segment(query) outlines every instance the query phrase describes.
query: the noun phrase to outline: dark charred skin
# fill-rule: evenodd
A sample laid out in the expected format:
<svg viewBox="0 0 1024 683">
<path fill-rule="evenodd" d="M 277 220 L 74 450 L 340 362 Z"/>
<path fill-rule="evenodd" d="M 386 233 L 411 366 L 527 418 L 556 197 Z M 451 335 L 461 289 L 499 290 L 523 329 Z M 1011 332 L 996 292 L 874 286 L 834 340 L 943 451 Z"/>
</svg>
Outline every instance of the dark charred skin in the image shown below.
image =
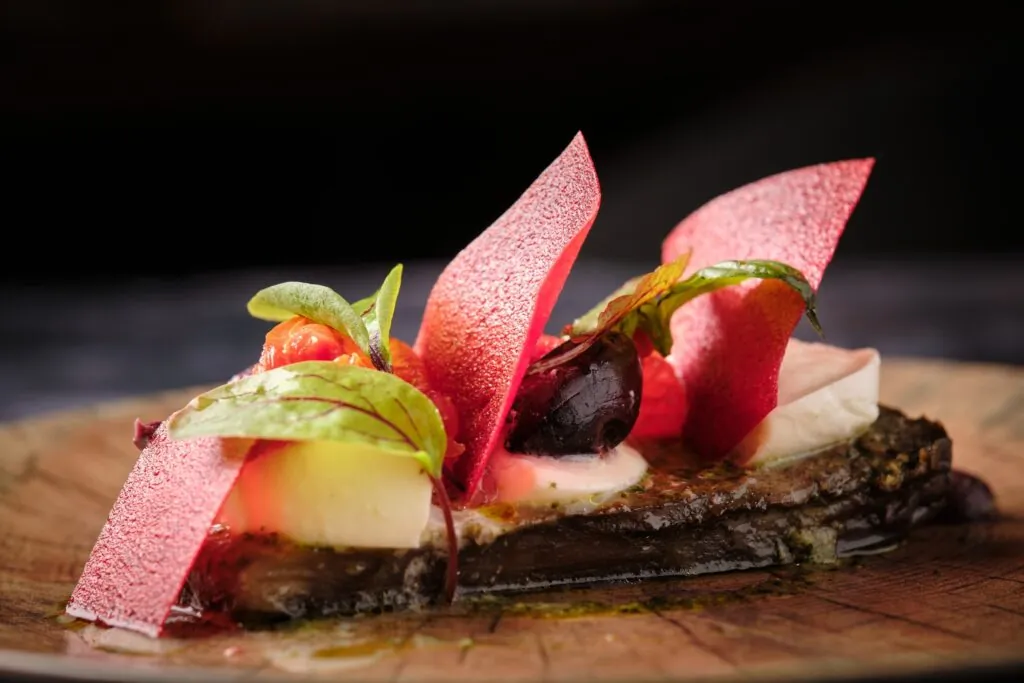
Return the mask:
<svg viewBox="0 0 1024 683">
<path fill-rule="evenodd" d="M 635 345 L 629 337 L 617 332 L 605 334 L 584 352 L 546 371 L 527 374 L 518 392 L 510 414 L 511 427 L 506 440 L 506 448 L 512 453 L 558 456 L 605 452 L 625 440 L 637 420 L 642 392 L 642 367 Z M 542 360 L 550 360 L 572 348 L 576 342 L 568 341 L 547 354 Z"/>
</svg>

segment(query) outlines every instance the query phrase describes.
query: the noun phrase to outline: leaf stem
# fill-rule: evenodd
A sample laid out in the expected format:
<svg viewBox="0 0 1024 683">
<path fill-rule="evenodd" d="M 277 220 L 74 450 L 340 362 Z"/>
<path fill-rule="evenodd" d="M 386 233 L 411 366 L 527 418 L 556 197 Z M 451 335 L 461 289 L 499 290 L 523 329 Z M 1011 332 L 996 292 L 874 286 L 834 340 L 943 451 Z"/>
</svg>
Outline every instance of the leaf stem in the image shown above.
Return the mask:
<svg viewBox="0 0 1024 683">
<path fill-rule="evenodd" d="M 564 364 L 582 354 L 594 344 L 603 332 L 602 329 L 597 331 L 571 339 L 574 345 L 568 349 L 564 349 L 568 342 L 564 342 L 546 355 L 529 366 L 527 374 L 532 375 L 539 374 Z"/>
<path fill-rule="evenodd" d="M 372 362 L 377 370 L 388 373 L 392 372 L 391 364 L 385 359 L 377 345 L 371 343 L 369 353 Z"/>
<path fill-rule="evenodd" d="M 451 503 L 444 485 L 440 478 L 428 473 L 444 517 L 446 532 L 448 556 L 444 590 L 445 601 L 450 605 L 454 602 L 458 579 L 458 541 L 453 520 Z"/>
</svg>

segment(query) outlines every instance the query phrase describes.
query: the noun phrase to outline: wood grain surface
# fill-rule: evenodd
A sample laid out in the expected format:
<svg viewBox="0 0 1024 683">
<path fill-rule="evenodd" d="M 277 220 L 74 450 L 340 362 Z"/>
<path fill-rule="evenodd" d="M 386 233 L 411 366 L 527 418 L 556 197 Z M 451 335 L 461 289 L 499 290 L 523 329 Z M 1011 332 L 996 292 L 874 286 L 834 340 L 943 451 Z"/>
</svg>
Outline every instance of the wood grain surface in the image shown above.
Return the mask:
<svg viewBox="0 0 1024 683">
<path fill-rule="evenodd" d="M 955 467 L 983 477 L 993 487 L 1004 518 L 997 522 L 925 528 L 896 551 L 831 568 L 758 571 L 528 597 L 519 605 L 456 607 L 449 611 L 352 619 L 270 632 L 152 641 L 121 631 L 66 623 L 58 616 L 112 504 L 137 455 L 130 438 L 134 418 L 160 419 L 199 391 L 180 391 L 0 426 L 0 669 L 115 680 L 237 680 L 240 674 L 258 680 L 307 675 L 360 680 L 558 680 L 797 679 L 897 671 L 925 671 L 965 663 L 1024 659 L 1024 368 L 901 360 L 883 364 L 883 400 L 906 411 L 942 421 L 953 438 Z M 558 612 L 583 599 L 593 606 L 565 617 Z"/>
</svg>

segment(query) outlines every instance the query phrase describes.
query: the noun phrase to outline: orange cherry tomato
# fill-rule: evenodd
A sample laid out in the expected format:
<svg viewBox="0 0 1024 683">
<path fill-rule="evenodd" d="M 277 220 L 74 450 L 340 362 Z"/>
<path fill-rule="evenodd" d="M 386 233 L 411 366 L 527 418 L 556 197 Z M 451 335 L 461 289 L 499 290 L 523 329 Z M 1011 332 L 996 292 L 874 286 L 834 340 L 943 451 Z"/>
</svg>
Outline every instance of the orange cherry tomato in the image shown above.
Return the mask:
<svg viewBox="0 0 1024 683">
<path fill-rule="evenodd" d="M 354 352 L 341 355 L 333 359 L 337 364 L 348 365 L 370 369 L 376 369 L 371 359 L 367 356 L 358 352 Z"/>
<path fill-rule="evenodd" d="M 268 332 L 259 363 L 259 371 L 265 371 L 294 363 L 306 361 L 330 361 L 343 357 L 357 356 L 358 364 L 348 359 L 349 363 L 367 366 L 361 361 L 365 357 L 352 340 L 340 332 L 321 324 L 315 323 L 299 315 L 280 323 Z"/>
</svg>

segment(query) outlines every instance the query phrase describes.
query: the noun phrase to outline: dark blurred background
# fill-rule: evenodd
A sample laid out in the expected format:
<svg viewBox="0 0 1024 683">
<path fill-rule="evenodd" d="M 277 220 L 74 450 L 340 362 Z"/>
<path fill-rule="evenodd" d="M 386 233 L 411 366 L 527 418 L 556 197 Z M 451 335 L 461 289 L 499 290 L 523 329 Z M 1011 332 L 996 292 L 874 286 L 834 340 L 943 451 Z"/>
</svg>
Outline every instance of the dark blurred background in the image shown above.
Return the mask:
<svg viewBox="0 0 1024 683">
<path fill-rule="evenodd" d="M 0 419 L 111 397 L 221 380 L 257 356 L 265 324 L 246 319 L 244 303 L 256 289 L 286 278 L 321 281 L 354 298 L 369 292 L 396 260 L 410 264 L 397 329 L 411 341 L 431 280 L 442 265 L 505 209 L 581 128 L 588 139 L 604 188 L 603 208 L 555 316 L 558 323 L 585 309 L 626 277 L 656 263 L 661 238 L 684 216 L 720 192 L 787 168 L 852 156 L 877 156 L 876 170 L 821 290 L 821 313 L 831 342 L 874 345 L 887 354 L 941 356 L 963 360 L 1024 363 L 1024 240 L 1020 224 L 1020 88 L 1022 37 L 1013 2 L 964 3 L 654 2 L 639 0 L 517 0 L 408 2 L 224 0 L 128 3 L 27 0 L 2 4 L 0 159 L 4 160 L 0 346 Z"/>
</svg>

